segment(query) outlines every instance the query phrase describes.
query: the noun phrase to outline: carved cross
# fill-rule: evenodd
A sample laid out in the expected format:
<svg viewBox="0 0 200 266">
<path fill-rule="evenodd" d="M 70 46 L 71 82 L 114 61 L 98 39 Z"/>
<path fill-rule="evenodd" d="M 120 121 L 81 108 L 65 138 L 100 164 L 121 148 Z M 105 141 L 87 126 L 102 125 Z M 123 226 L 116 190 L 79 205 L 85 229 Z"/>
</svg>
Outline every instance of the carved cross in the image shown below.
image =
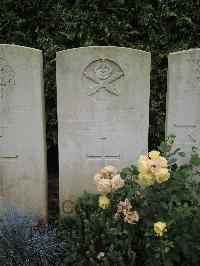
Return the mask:
<svg viewBox="0 0 200 266">
<path fill-rule="evenodd" d="M 177 128 L 193 129 L 196 129 L 196 125 L 191 125 L 193 124 L 189 125 L 188 123 L 188 125 L 174 124 L 173 126 Z M 194 143 L 195 142 L 197 141 L 192 134 L 192 133 L 186 135 L 189 137 L 190 141 L 191 139 Z"/>
<path fill-rule="evenodd" d="M 104 167 L 106 163 L 106 160 L 119 160 L 120 158 L 120 154 L 116 154 L 111 152 L 109 153 L 104 151 L 104 143 L 102 143 L 101 147 L 101 151 L 100 153 L 96 152 L 87 154 L 88 161 L 89 160 L 94 160 L 101 161 L 102 168 L 103 167 Z M 103 141 L 104 141 L 107 139 L 105 138 L 99 138 Z"/>
<path fill-rule="evenodd" d="M 87 158 L 90 160 L 96 160 L 101 161 L 101 167 L 104 167 L 106 164 L 106 159 L 118 160 L 120 159 L 120 155 L 113 155 L 115 154 L 111 155 L 112 154 L 108 155 L 99 155 L 91 154 L 87 154 Z"/>
</svg>

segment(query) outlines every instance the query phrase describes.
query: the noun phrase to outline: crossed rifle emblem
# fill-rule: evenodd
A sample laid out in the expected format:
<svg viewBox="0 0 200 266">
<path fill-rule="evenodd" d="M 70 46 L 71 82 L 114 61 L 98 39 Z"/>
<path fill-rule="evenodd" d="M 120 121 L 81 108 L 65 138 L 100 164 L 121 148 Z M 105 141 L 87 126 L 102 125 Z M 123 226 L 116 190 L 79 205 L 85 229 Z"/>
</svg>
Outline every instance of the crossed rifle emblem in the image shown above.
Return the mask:
<svg viewBox="0 0 200 266">
<path fill-rule="evenodd" d="M 109 77 L 106 79 L 102 80 L 96 76 L 91 73 L 84 72 L 84 75 L 89 79 L 93 81 L 98 84 L 91 86 L 87 89 L 87 94 L 90 96 L 94 94 L 102 89 L 104 89 L 111 93 L 112 94 L 117 95 L 117 96 L 121 93 L 120 89 L 117 88 L 110 83 L 112 83 L 117 79 L 123 76 L 123 72 L 118 72 L 113 74 Z"/>
</svg>

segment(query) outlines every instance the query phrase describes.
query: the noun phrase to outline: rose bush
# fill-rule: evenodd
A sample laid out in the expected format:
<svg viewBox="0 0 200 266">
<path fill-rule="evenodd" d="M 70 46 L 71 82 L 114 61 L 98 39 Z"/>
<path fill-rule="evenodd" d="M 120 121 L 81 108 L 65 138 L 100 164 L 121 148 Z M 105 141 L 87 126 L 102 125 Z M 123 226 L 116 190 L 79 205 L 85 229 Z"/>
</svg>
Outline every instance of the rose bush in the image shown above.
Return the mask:
<svg viewBox="0 0 200 266">
<path fill-rule="evenodd" d="M 200 164 L 200 159 L 195 148 L 193 151 L 189 164 L 177 165 L 177 156 L 185 156 L 178 147 L 175 151 L 171 151 L 174 137 L 170 136 L 166 142 L 162 142 L 158 151 L 152 151 L 145 155 L 141 155 L 138 160 L 137 165 L 125 168 L 120 172 L 113 166 L 104 167 L 99 173 L 94 176 L 94 183 L 100 194 L 93 194 L 85 193 L 79 200 L 76 207 L 77 213 L 76 220 L 70 226 L 67 222 L 68 229 L 63 231 L 63 235 L 68 244 L 69 253 L 59 260 L 58 265 L 157 265 L 199 265 L 200 261 L 200 209 L 199 207 L 200 185 L 194 177 L 199 176 L 198 167 Z"/>
</svg>

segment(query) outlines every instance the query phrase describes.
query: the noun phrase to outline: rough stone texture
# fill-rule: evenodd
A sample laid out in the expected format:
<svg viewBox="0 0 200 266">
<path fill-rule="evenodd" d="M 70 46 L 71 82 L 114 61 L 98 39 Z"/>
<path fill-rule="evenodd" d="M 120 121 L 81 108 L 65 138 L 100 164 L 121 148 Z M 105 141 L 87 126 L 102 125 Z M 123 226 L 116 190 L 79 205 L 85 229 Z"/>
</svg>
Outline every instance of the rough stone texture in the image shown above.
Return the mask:
<svg viewBox="0 0 200 266">
<path fill-rule="evenodd" d="M 148 144 L 149 108 L 150 78 L 150 54 L 146 52 L 127 48 L 111 47 L 87 47 L 62 51 L 57 53 L 57 79 L 58 101 L 59 149 L 60 201 L 60 211 L 62 215 L 74 215 L 74 202 L 78 196 L 82 194 L 84 190 L 91 191 L 96 191 L 93 181 L 93 177 L 104 165 L 113 165 L 120 169 L 135 163 L 140 154 L 147 152 Z"/>
<path fill-rule="evenodd" d="M 196 146 L 199 147 L 200 141 L 200 49 L 192 49 L 190 50 L 177 52 L 169 54 L 168 67 L 168 82 L 167 105 L 166 130 L 166 135 L 173 133 L 177 136 L 176 137 L 174 148 L 179 147 L 186 153 L 187 157 L 180 160 L 181 163 L 188 162 L 191 154 L 192 146 Z"/>
<path fill-rule="evenodd" d="M 0 45 L 0 137 L 0 203 L 1 207 L 9 200 L 21 203 L 36 211 L 39 216 L 45 218 L 47 214 L 47 190 L 46 157 L 45 129 L 44 110 L 43 83 L 43 73 L 42 52 L 38 50 L 29 48 L 12 45 Z"/>
</svg>

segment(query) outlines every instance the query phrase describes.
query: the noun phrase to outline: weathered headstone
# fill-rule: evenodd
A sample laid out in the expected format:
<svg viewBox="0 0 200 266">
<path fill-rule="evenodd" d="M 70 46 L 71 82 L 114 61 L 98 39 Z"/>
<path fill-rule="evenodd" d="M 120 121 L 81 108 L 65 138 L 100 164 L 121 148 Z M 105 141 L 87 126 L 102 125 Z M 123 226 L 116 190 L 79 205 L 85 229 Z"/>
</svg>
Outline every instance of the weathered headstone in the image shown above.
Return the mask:
<svg viewBox="0 0 200 266">
<path fill-rule="evenodd" d="M 11 200 L 27 206 L 35 210 L 40 217 L 45 218 L 47 213 L 47 186 L 46 163 L 45 123 L 44 116 L 43 78 L 43 70 L 42 55 L 41 51 L 34 49 L 12 45 L 0 45 L 0 206 L 2 207 L 4 203 Z"/>
<path fill-rule="evenodd" d="M 149 108 L 150 78 L 150 54 L 146 52 L 127 48 L 111 47 L 88 47 L 62 51 L 57 53 L 57 79 L 58 101 L 59 146 L 60 202 L 60 210 L 62 215 L 74 215 L 74 203 L 78 196 L 82 194 L 84 190 L 91 191 L 96 191 L 92 178 L 104 165 L 113 165 L 120 169 L 136 162 L 140 154 L 147 152 L 148 144 Z"/>
<path fill-rule="evenodd" d="M 179 161 L 184 162 L 188 162 L 192 151 L 192 146 L 200 147 L 200 49 L 192 49 L 190 50 L 177 52 L 169 54 L 168 67 L 168 82 L 167 105 L 166 128 L 166 135 L 173 133 L 177 136 L 174 144 L 174 148 L 180 147 L 186 154 L 187 156 Z"/>
</svg>

